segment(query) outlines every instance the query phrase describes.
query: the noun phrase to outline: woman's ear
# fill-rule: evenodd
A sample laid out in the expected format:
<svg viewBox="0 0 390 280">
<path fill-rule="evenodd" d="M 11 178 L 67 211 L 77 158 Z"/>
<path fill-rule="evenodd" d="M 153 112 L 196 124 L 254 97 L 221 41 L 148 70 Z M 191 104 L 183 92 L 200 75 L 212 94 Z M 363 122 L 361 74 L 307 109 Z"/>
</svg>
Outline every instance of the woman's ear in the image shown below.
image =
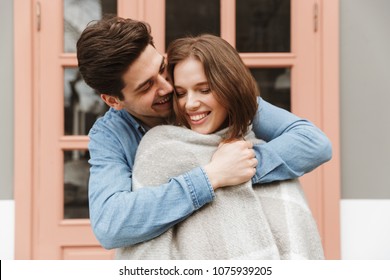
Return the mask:
<svg viewBox="0 0 390 280">
<path fill-rule="evenodd" d="M 118 97 L 113 96 L 106 94 L 101 94 L 100 96 L 103 101 L 110 107 L 115 108 L 113 109 L 119 110 L 123 109 L 123 107 L 122 103 L 119 99 Z"/>
</svg>

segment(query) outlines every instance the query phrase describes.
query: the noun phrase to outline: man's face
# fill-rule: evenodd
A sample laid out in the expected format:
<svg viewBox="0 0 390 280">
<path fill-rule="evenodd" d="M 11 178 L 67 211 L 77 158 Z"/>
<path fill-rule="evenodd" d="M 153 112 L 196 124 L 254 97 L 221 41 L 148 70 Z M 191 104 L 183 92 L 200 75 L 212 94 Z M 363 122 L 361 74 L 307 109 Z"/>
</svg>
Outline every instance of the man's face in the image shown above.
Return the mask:
<svg viewBox="0 0 390 280">
<path fill-rule="evenodd" d="M 173 89 L 171 85 L 166 79 L 166 66 L 164 57 L 152 46 L 148 45 L 137 60 L 135 61 L 123 76 L 125 86 L 123 90 L 124 100 L 118 100 L 119 109 L 125 108 L 128 112 L 146 125 L 152 127 L 164 123 L 171 112 L 172 108 L 172 93 Z"/>
</svg>

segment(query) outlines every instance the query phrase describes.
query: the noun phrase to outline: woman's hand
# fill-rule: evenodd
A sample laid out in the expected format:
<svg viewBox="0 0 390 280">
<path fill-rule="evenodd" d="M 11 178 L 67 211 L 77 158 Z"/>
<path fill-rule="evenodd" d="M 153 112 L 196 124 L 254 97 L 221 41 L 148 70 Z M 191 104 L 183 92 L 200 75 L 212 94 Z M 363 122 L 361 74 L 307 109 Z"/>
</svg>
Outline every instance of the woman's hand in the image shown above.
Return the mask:
<svg viewBox="0 0 390 280">
<path fill-rule="evenodd" d="M 214 190 L 218 188 L 223 187 L 241 184 L 250 180 L 254 176 L 258 162 L 255 156 L 252 143 L 244 140 L 239 140 L 226 143 L 221 143 L 212 157 L 211 162 L 204 167 L 212 186 Z"/>
</svg>

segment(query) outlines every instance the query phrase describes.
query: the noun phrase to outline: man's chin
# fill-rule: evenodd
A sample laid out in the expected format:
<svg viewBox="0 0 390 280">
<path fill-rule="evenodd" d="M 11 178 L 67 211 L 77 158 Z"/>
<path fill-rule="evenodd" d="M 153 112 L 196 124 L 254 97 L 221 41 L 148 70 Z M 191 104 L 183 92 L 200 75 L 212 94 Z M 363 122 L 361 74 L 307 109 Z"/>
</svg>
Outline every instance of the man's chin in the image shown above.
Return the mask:
<svg viewBox="0 0 390 280">
<path fill-rule="evenodd" d="M 159 115 L 164 118 L 167 118 L 171 116 L 173 112 L 172 108 L 167 109 L 162 111 L 161 110 Z"/>
</svg>

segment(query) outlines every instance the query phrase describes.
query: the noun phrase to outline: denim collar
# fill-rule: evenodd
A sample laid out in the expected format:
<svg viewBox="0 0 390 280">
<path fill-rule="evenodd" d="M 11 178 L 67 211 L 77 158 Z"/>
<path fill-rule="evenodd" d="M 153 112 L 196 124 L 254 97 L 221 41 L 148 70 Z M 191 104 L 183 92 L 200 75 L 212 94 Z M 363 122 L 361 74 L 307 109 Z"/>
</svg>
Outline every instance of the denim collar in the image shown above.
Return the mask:
<svg viewBox="0 0 390 280">
<path fill-rule="evenodd" d="M 120 112 L 124 117 L 128 119 L 133 127 L 135 128 L 143 135 L 151 128 L 144 126 L 146 125 L 142 125 L 138 119 L 130 114 L 126 109 L 122 109 Z"/>
</svg>

